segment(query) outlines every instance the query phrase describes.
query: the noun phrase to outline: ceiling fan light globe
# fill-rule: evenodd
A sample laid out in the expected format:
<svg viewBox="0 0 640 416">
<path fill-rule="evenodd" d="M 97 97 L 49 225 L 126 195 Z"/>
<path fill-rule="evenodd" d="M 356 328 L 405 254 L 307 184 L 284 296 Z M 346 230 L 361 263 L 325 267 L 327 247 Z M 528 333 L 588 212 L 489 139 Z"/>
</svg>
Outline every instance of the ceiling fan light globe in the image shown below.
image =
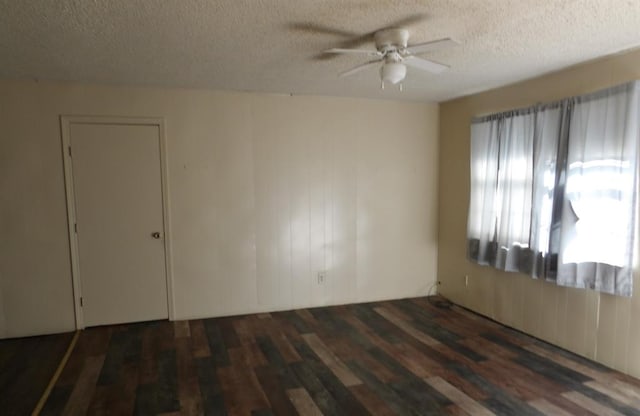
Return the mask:
<svg viewBox="0 0 640 416">
<path fill-rule="evenodd" d="M 383 82 L 388 83 L 395 85 L 401 81 L 406 77 L 406 67 L 404 64 L 396 62 L 392 62 L 386 63 L 380 68 L 380 75 Z"/>
</svg>

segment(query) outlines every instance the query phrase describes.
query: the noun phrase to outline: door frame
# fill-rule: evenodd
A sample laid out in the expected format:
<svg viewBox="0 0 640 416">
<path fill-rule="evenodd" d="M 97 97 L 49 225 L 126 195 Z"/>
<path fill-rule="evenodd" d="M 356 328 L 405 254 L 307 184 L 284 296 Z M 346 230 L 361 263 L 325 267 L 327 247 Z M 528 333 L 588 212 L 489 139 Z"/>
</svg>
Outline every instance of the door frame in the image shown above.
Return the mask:
<svg viewBox="0 0 640 416">
<path fill-rule="evenodd" d="M 72 124 L 140 125 L 157 126 L 159 133 L 160 161 L 162 201 L 162 215 L 164 226 L 164 238 L 165 270 L 167 293 L 167 301 L 169 321 L 175 320 L 175 311 L 173 287 L 172 260 L 169 194 L 168 179 L 168 163 L 166 153 L 166 140 L 164 122 L 164 117 L 141 117 L 99 116 L 61 115 L 60 119 L 66 200 L 67 210 L 68 232 L 70 246 L 71 268 L 74 306 L 76 329 L 85 329 L 81 299 L 82 293 L 77 235 L 75 231 L 76 217 L 75 195 L 74 191 L 70 128 Z"/>
</svg>

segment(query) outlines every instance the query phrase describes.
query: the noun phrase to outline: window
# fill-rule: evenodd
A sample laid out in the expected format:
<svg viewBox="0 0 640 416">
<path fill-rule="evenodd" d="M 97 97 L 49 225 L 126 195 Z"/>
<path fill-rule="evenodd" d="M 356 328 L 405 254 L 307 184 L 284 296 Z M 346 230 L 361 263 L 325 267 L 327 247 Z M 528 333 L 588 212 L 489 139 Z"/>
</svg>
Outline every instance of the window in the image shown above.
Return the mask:
<svg viewBox="0 0 640 416">
<path fill-rule="evenodd" d="M 638 145 L 640 138 L 639 82 L 633 82 L 600 92 L 531 108 L 518 110 L 474 120 L 471 127 L 471 187 L 468 226 L 468 253 L 471 261 L 509 271 L 517 271 L 554 281 L 562 285 L 593 289 L 627 296 L 631 296 L 636 216 L 636 200 Z"/>
</svg>

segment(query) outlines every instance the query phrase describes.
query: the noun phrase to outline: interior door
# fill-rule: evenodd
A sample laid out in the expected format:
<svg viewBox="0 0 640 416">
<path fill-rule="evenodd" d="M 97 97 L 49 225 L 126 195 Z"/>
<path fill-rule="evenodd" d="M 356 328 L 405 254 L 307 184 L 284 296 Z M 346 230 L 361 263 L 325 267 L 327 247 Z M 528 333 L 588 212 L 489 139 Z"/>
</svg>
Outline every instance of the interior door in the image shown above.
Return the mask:
<svg viewBox="0 0 640 416">
<path fill-rule="evenodd" d="M 73 123 L 69 127 L 77 232 L 78 267 L 80 279 L 83 317 L 85 326 L 144 321 L 168 318 L 167 287 L 165 260 L 160 143 L 160 131 L 157 125 Z"/>
</svg>

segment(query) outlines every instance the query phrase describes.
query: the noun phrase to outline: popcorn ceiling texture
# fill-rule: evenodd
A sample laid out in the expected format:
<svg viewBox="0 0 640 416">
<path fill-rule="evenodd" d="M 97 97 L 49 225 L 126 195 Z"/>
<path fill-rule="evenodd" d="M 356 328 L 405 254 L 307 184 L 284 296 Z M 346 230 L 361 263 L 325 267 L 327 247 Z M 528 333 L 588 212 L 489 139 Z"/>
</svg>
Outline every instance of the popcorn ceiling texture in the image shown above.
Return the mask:
<svg viewBox="0 0 640 416">
<path fill-rule="evenodd" d="M 135 0 L 0 0 L 0 77 L 82 81 L 103 83 L 208 88 L 224 90 L 441 101 L 511 83 L 640 45 L 640 1 L 634 0 L 432 0 L 359 0 Z M 427 14 L 425 19 L 408 27 L 411 33 L 410 44 L 451 36 L 462 43 L 458 47 L 430 53 L 424 57 L 451 65 L 451 71 L 438 76 L 409 69 L 402 93 L 391 87 L 381 92 L 376 69 L 345 79 L 337 78 L 338 73 L 365 61 L 368 57 L 340 56 L 321 60 L 313 58 L 322 50 L 339 45 L 350 38 L 385 27 L 395 21 L 419 13 Z M 337 29 L 348 33 L 332 34 L 322 30 L 301 30 L 304 25 Z M 362 46 L 374 48 L 372 42 Z"/>
</svg>

